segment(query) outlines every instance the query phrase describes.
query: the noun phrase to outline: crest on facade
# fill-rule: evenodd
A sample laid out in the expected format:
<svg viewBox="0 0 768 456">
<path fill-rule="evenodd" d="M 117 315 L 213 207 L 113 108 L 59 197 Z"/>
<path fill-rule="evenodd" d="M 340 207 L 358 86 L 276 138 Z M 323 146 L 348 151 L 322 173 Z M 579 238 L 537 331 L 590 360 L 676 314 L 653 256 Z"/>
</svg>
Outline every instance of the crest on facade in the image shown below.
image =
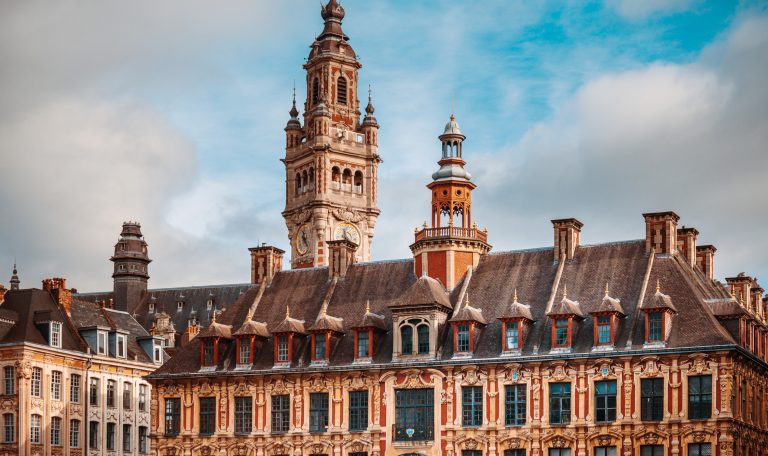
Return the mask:
<svg viewBox="0 0 768 456">
<path fill-rule="evenodd" d="M 689 361 L 683 364 L 683 366 L 687 366 L 690 371 L 700 374 L 711 369 L 710 364 L 708 361 L 709 357 L 708 355 L 701 353 L 697 353 L 689 355 Z"/>
<path fill-rule="evenodd" d="M 249 456 L 251 453 L 251 448 L 247 444 L 241 443 L 232 445 L 229 449 L 229 454 L 233 456 Z"/>
<path fill-rule="evenodd" d="M 327 379 L 324 375 L 320 374 L 314 374 L 309 379 L 309 384 L 308 389 L 313 392 L 321 392 L 328 391 L 332 386 L 331 381 Z"/>
<path fill-rule="evenodd" d="M 283 376 L 279 376 L 271 379 L 269 385 L 273 393 L 278 394 L 286 394 L 289 392 L 287 384 L 288 383 Z"/>
<path fill-rule="evenodd" d="M 345 208 L 337 208 L 332 210 L 332 213 L 336 219 L 340 221 L 344 221 L 354 223 L 362 221 L 366 218 L 364 214 L 359 211 L 353 209 L 349 207 Z"/>
<path fill-rule="evenodd" d="M 297 226 L 304 223 L 310 219 L 312 212 L 310 209 L 305 208 L 293 214 L 290 218 L 291 222 Z"/>
<path fill-rule="evenodd" d="M 265 450 L 267 455 L 271 456 L 291 454 L 292 452 L 292 446 L 289 441 L 284 439 L 272 442 L 266 446 Z"/>
<path fill-rule="evenodd" d="M 475 385 L 481 382 L 481 379 L 485 377 L 484 373 L 475 366 L 469 365 L 471 366 L 466 366 L 460 370 L 462 376 L 462 380 L 464 384 L 469 385 Z"/>
</svg>

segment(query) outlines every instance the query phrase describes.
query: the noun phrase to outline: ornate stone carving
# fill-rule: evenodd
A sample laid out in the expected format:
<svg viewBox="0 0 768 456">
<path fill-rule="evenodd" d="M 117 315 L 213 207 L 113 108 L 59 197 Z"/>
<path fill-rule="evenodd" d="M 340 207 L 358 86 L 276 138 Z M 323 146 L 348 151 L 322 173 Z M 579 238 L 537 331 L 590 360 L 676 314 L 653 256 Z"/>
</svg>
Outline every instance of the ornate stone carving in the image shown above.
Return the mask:
<svg viewBox="0 0 768 456">
<path fill-rule="evenodd" d="M 366 215 L 359 211 L 353 209 L 349 207 L 345 208 L 339 208 L 333 209 L 332 213 L 335 218 L 340 221 L 345 221 L 347 222 L 356 223 L 366 219 Z"/>
</svg>

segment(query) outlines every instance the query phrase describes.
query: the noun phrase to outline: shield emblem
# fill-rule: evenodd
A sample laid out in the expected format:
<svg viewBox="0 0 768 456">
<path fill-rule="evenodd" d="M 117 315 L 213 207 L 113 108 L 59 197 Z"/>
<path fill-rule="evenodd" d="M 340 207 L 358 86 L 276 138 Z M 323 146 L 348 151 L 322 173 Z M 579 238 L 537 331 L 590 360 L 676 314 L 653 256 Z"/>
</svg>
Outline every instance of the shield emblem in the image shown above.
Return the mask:
<svg viewBox="0 0 768 456">
<path fill-rule="evenodd" d="M 407 430 L 406 428 L 406 433 L 409 438 L 412 438 L 415 433 L 415 430 L 412 428 L 408 428 Z"/>
</svg>

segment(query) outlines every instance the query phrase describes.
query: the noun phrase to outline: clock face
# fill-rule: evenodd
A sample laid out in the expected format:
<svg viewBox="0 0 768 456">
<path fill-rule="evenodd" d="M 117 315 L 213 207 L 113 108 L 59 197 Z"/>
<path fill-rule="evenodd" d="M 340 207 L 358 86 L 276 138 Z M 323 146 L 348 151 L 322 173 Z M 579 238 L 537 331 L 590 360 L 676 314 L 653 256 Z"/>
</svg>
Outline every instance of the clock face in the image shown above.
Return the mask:
<svg viewBox="0 0 768 456">
<path fill-rule="evenodd" d="M 360 241 L 360 235 L 358 230 L 353 224 L 347 223 L 340 223 L 336 228 L 334 234 L 334 239 L 339 240 L 345 239 L 359 245 Z"/>
<path fill-rule="evenodd" d="M 305 224 L 300 226 L 297 231 L 295 242 L 295 246 L 297 251 L 300 255 L 304 255 L 309 251 L 311 243 L 312 236 L 310 226 Z"/>
</svg>

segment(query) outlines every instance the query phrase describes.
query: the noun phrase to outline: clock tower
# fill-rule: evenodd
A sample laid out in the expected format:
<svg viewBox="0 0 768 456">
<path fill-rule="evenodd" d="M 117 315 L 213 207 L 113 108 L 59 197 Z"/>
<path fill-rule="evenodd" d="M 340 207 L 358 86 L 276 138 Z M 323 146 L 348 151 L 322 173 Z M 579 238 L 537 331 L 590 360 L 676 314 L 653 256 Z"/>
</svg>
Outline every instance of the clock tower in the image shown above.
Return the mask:
<svg viewBox="0 0 768 456">
<path fill-rule="evenodd" d="M 283 161 L 286 171 L 286 206 L 282 214 L 287 225 L 291 247 L 291 267 L 296 268 L 324 266 L 328 264 L 328 241 L 345 239 L 356 244 L 356 261 L 369 261 L 375 223 L 380 212 L 377 206 L 377 168 L 381 160 L 377 152 L 378 127 L 370 94 L 362 121 L 358 93 L 358 72 L 361 66 L 341 27 L 345 12 L 337 0 L 331 0 L 320 9 L 325 28 L 312 44 L 310 53 L 305 65 L 307 98 L 304 104 L 303 125 L 299 118 L 295 97 L 286 128 L 286 153 Z"/>
</svg>

